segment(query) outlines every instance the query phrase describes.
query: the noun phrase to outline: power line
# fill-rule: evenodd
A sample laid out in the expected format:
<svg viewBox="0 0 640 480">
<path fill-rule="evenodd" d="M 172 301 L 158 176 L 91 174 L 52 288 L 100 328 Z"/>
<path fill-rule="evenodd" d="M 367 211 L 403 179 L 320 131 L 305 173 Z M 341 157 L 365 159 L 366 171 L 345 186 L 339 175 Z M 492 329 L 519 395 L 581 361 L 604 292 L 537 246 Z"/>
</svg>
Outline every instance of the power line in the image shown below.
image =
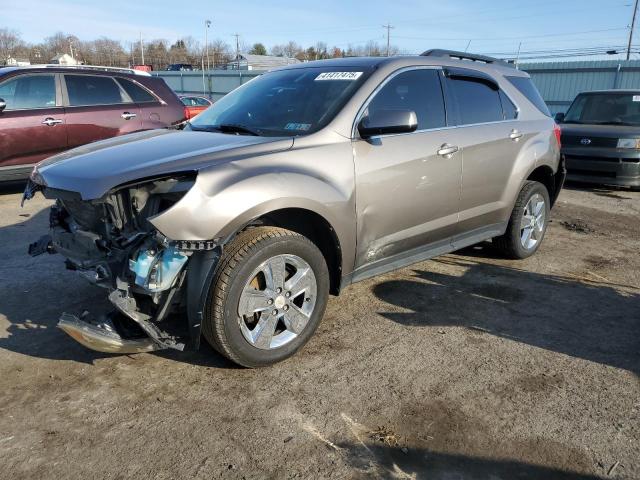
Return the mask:
<svg viewBox="0 0 640 480">
<path fill-rule="evenodd" d="M 617 28 L 603 29 L 582 31 L 576 32 L 572 32 L 553 34 L 546 34 L 522 36 L 504 37 L 491 37 L 463 38 L 452 38 L 430 37 L 395 36 L 394 38 L 420 40 L 430 40 L 453 41 L 471 40 L 476 41 L 507 40 L 516 40 L 529 39 L 553 37 L 560 37 L 605 32 L 627 30 L 626 26 Z"/>
</svg>

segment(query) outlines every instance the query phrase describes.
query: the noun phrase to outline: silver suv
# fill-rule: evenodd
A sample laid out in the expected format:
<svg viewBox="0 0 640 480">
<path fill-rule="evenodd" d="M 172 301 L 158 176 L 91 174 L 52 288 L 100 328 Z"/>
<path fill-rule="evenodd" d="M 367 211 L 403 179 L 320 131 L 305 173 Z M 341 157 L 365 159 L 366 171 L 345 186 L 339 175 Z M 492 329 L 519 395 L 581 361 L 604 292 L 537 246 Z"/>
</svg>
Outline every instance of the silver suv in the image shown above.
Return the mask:
<svg viewBox="0 0 640 480">
<path fill-rule="evenodd" d="M 57 252 L 66 257 L 66 267 L 78 271 L 96 285 L 107 288 L 114 311 L 100 314 L 62 315 L 59 326 L 86 347 L 109 352 L 136 352 L 167 348 L 198 348 L 201 335 L 221 354 L 248 368 L 268 365 L 291 356 L 306 343 L 321 321 L 329 294 L 336 295 L 349 284 L 489 239 L 509 258 L 527 258 L 538 249 L 545 233 L 551 208 L 563 184 L 565 172 L 559 154 L 559 131 L 527 74 L 497 59 L 433 49 L 420 56 L 383 58 L 350 58 L 306 63 L 267 73 L 233 91 L 179 130 L 154 130 L 98 142 L 46 159 L 35 168 L 24 195 L 27 200 L 37 191 L 56 201 L 51 211 L 51 231 L 29 247 L 32 255 Z"/>
</svg>

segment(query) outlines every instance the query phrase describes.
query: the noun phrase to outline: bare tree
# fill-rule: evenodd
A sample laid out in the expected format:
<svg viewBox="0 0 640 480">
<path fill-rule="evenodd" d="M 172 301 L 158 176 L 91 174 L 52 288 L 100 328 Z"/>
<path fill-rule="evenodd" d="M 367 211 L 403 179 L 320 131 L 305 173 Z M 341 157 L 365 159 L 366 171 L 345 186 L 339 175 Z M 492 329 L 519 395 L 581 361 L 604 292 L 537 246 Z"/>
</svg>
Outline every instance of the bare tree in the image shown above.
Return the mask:
<svg viewBox="0 0 640 480">
<path fill-rule="evenodd" d="M 235 56 L 235 47 L 234 49 L 225 41 L 221 39 L 214 39 L 210 44 L 209 48 L 210 54 L 213 58 L 214 68 L 224 66 L 232 60 Z"/>
<path fill-rule="evenodd" d="M 270 50 L 270 54 L 274 56 L 285 56 L 285 46 L 283 45 L 273 45 Z"/>
<path fill-rule="evenodd" d="M 16 50 L 19 48 L 24 46 L 24 42 L 22 41 L 18 32 L 14 30 L 10 30 L 6 28 L 0 28 L 0 62 L 3 63 L 10 57 L 16 55 Z"/>
</svg>

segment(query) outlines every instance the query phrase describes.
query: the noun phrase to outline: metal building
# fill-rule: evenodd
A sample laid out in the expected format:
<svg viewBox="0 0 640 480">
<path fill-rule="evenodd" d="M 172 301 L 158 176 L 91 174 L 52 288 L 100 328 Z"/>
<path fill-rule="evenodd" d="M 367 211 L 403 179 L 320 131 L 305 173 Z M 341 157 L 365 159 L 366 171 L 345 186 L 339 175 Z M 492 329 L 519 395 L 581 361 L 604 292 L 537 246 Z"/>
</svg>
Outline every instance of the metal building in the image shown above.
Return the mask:
<svg viewBox="0 0 640 480">
<path fill-rule="evenodd" d="M 255 70 L 268 71 L 280 67 L 292 64 L 300 63 L 299 59 L 294 58 L 264 55 L 240 54 L 236 59 L 228 63 L 226 68 L 236 70 Z"/>
<path fill-rule="evenodd" d="M 529 73 L 552 113 L 564 112 L 578 93 L 586 91 L 610 89 L 640 89 L 640 60 L 619 61 L 615 60 L 604 60 L 606 61 L 551 62 L 521 64 L 519 68 Z"/>
</svg>

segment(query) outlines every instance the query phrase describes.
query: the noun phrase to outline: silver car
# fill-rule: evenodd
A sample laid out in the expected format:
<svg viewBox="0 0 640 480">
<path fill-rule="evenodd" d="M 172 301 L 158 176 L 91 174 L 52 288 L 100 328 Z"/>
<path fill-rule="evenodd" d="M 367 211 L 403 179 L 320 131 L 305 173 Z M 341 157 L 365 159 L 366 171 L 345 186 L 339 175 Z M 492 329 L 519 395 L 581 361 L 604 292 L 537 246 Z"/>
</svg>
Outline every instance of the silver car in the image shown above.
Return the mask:
<svg viewBox="0 0 640 480">
<path fill-rule="evenodd" d="M 227 95 L 180 130 L 154 130 L 90 144 L 43 161 L 34 170 L 24 195 L 27 200 L 38 191 L 56 201 L 51 210 L 51 232 L 30 246 L 30 254 L 59 253 L 66 257 L 66 266 L 106 289 L 114 311 L 62 315 L 59 326 L 82 344 L 99 351 L 127 353 L 167 348 L 198 348 L 201 336 L 226 357 L 246 367 L 264 366 L 290 357 L 308 341 L 322 318 L 329 294 L 337 295 L 349 284 L 489 239 L 509 258 L 527 258 L 541 246 L 553 204 L 562 186 L 565 173 L 559 153 L 559 131 L 527 74 L 489 57 L 437 50 L 418 56 L 382 58 L 351 58 L 305 63 L 264 74 Z"/>
</svg>

